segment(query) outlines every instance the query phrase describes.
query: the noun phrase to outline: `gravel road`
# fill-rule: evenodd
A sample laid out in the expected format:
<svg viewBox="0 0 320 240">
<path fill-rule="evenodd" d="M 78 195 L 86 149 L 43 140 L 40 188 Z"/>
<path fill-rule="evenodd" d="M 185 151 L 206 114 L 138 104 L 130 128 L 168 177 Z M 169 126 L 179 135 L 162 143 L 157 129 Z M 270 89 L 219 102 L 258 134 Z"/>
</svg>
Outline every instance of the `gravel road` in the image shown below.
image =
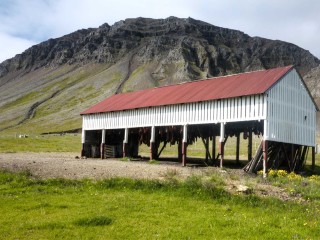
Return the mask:
<svg viewBox="0 0 320 240">
<path fill-rule="evenodd" d="M 192 174 L 203 174 L 209 171 L 216 171 L 216 168 L 205 168 L 183 167 L 178 163 L 167 163 L 151 164 L 147 161 L 122 161 L 119 159 L 76 159 L 77 153 L 0 153 L 0 169 L 6 169 L 12 171 L 19 171 L 28 170 L 35 176 L 43 178 L 57 178 L 80 179 L 84 178 L 97 179 L 116 177 L 127 177 L 139 179 L 163 179 L 169 172 L 173 173 L 178 177 L 183 179 Z"/>
</svg>

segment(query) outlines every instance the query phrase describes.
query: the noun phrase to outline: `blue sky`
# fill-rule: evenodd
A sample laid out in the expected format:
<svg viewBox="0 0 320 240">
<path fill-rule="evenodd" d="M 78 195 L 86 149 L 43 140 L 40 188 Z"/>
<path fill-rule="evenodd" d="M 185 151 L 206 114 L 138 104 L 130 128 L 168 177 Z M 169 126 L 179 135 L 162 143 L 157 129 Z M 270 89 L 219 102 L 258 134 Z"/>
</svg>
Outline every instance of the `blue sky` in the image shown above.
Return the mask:
<svg viewBox="0 0 320 240">
<path fill-rule="evenodd" d="M 171 16 L 175 16 L 183 18 L 191 17 L 218 26 L 239 30 L 249 35 L 281 40 L 293 43 L 309 51 L 320 59 L 320 0 L 207 0 L 129 0 L 4 0 L 0 0 L 0 62 L 12 57 L 30 47 L 48 39 L 62 36 L 82 28 L 97 27 L 105 23 L 111 25 L 117 21 L 137 17 L 164 18 Z"/>
</svg>

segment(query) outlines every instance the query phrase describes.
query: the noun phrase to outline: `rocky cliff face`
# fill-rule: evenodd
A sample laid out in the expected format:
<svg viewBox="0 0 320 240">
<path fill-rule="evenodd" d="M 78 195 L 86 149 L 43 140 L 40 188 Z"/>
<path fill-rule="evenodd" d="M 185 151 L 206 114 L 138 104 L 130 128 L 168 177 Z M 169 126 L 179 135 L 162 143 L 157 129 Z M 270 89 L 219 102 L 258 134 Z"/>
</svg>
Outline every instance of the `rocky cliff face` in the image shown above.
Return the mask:
<svg viewBox="0 0 320 240">
<path fill-rule="evenodd" d="M 320 106 L 320 66 L 319 66 L 310 70 L 304 77 L 304 79 L 309 89 L 311 94 L 315 100 L 319 108 Z"/>
<path fill-rule="evenodd" d="M 202 77 L 200 72 L 210 76 L 222 75 L 224 74 L 294 64 L 299 68 L 303 75 L 312 68 L 318 66 L 320 61 L 308 52 L 292 44 L 279 41 L 273 41 L 257 37 L 253 38 L 239 31 L 222 28 L 189 18 L 185 19 L 172 17 L 160 20 L 140 18 L 124 20 L 116 23 L 112 26 L 105 24 L 97 28 L 80 30 L 57 39 L 50 39 L 31 48 L 11 59 L 4 62 L 0 65 L 1 77 L 9 72 L 21 69 L 31 71 L 43 67 L 77 63 L 84 64 L 92 62 L 113 64 L 128 55 L 135 55 L 138 61 L 142 63 L 160 60 L 162 65 L 170 64 L 179 61 L 183 61 L 186 75 L 191 79 Z"/>
<path fill-rule="evenodd" d="M 93 102 L 116 92 L 130 91 L 139 89 L 216 76 L 294 64 L 303 76 L 308 76 L 307 81 L 318 87 L 319 77 L 309 71 L 319 66 L 320 61 L 307 51 L 295 45 L 280 41 L 274 41 L 258 37 L 251 37 L 239 31 L 222 28 L 200 21 L 189 18 L 185 19 L 171 17 L 166 19 L 148 19 L 144 18 L 128 19 L 115 23 L 112 27 L 105 23 L 98 28 L 84 29 L 56 39 L 51 39 L 30 48 L 21 54 L 0 64 L 0 102 L 6 106 L 36 89 L 44 94 L 40 100 L 35 97 L 24 105 L 26 109 L 21 109 L 24 117 L 32 105 L 39 102 L 36 110 L 46 105 L 44 99 L 56 98 L 64 92 L 74 95 L 84 94 L 85 102 L 89 104 Z M 75 101 L 73 106 L 74 112 L 73 119 L 78 119 L 78 113 L 84 106 Z M 60 99 L 62 106 L 65 99 Z M 60 109 L 56 114 L 61 114 Z M 88 86 L 84 92 L 84 86 Z M 59 91 L 56 95 L 54 90 Z"/>
</svg>

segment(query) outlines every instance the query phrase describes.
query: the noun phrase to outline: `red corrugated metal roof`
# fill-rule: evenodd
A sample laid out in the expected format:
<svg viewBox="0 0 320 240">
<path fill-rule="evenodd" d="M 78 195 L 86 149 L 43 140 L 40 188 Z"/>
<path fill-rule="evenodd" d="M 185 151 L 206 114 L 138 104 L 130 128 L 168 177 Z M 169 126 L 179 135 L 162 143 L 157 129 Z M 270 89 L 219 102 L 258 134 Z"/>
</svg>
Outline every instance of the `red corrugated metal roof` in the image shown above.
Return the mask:
<svg viewBox="0 0 320 240">
<path fill-rule="evenodd" d="M 104 100 L 81 113 L 82 115 L 87 114 L 116 111 L 147 107 L 167 105 L 214 100 L 250 95 L 261 94 L 265 92 L 287 73 L 294 66 L 286 66 L 288 67 L 283 67 L 266 70 L 244 73 L 233 75 L 218 77 L 173 85 L 149 89 L 133 92 L 113 95 Z"/>
</svg>

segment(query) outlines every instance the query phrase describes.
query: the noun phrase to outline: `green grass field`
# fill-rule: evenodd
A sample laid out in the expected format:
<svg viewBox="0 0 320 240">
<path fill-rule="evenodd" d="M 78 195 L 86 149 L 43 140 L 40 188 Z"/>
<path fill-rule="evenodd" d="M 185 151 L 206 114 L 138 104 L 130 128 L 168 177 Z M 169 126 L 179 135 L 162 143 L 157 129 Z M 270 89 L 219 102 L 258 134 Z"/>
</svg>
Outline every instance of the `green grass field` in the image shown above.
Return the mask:
<svg viewBox="0 0 320 240">
<path fill-rule="evenodd" d="M 219 175 L 210 175 L 202 177 L 192 176 L 183 181 L 176 179 L 174 173 L 168 173 L 163 181 L 139 180 L 113 178 L 96 182 L 91 180 L 79 180 L 53 179 L 45 180 L 37 179 L 27 173 L 16 174 L 0 171 L 0 239 L 318 239 L 320 235 L 320 177 L 316 175 L 309 177 L 302 177 L 298 175 L 274 172 L 265 180 L 260 176 L 255 177 L 249 182 L 256 184 L 263 181 L 282 188 L 292 196 L 300 196 L 301 201 L 283 201 L 273 198 L 260 198 L 253 194 L 246 195 L 238 194 L 231 194 L 225 191 L 226 179 Z M 0 143 L 0 152 L 81 152 L 80 135 L 69 134 L 61 136 L 57 135 L 31 136 L 21 139 L 14 136 L 1 136 Z M 188 149 L 189 156 L 203 157 L 203 144 L 199 142 Z M 226 147 L 228 156 L 234 156 L 232 138 Z M 171 146 L 163 154 L 169 156 L 176 155 L 176 146 Z M 242 141 L 241 154 L 242 158 L 246 158 L 246 142 Z M 142 146 L 140 153 L 148 155 L 149 150 L 146 146 Z M 318 166 L 316 173 L 320 173 Z"/>
<path fill-rule="evenodd" d="M 26 138 L 19 138 L 15 135 L 5 135 L 0 137 L 0 152 L 6 153 L 7 152 L 13 153 L 16 152 L 76 152 L 80 153 L 81 149 L 81 134 L 67 134 L 65 135 L 31 135 Z"/>
<path fill-rule="evenodd" d="M 271 198 L 262 199 L 252 195 L 231 195 L 223 190 L 220 183 L 213 177 L 204 182 L 202 178 L 190 177 L 183 182 L 168 179 L 162 182 L 154 181 L 123 179 L 109 179 L 96 182 L 85 180 L 80 181 L 59 179 L 45 180 L 35 179 L 26 173 L 14 174 L 0 171 L 0 239 L 318 239 L 320 234 L 319 224 L 320 220 L 320 188 L 319 179 L 303 180 L 304 184 L 313 189 L 312 198 L 303 189 L 300 194 L 310 199 L 303 203 L 285 202 Z M 302 183 L 301 179 L 295 179 L 295 184 Z M 284 186 L 288 180 L 282 180 Z"/>
</svg>

